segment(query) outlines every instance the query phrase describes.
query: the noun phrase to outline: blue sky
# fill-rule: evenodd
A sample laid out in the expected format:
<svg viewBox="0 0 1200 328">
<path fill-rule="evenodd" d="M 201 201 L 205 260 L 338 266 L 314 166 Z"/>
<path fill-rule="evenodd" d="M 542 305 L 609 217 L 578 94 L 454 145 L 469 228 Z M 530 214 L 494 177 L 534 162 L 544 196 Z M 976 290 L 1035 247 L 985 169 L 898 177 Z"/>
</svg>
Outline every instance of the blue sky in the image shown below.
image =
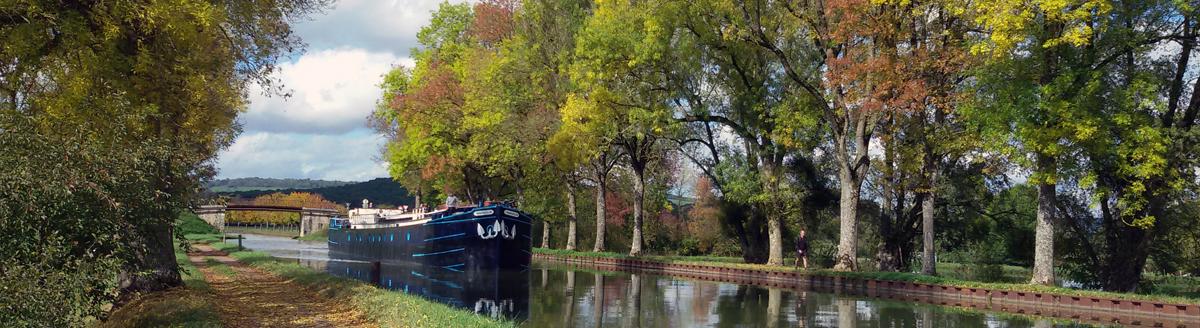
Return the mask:
<svg viewBox="0 0 1200 328">
<path fill-rule="evenodd" d="M 386 164 L 378 160 L 384 139 L 366 127 L 366 120 L 379 98 L 378 84 L 382 75 L 396 65 L 412 66 L 409 50 L 416 46 L 416 33 L 428 21 L 441 0 L 396 1 L 378 0 L 342 0 L 325 13 L 297 23 L 294 30 L 309 45 L 307 51 L 279 64 L 277 75 L 292 96 L 288 98 L 263 96 L 259 90 L 251 89 L 249 109 L 238 118 L 245 130 L 230 147 L 218 155 L 219 178 L 258 177 L 285 178 L 301 178 L 360 181 L 387 176 Z"/>
</svg>

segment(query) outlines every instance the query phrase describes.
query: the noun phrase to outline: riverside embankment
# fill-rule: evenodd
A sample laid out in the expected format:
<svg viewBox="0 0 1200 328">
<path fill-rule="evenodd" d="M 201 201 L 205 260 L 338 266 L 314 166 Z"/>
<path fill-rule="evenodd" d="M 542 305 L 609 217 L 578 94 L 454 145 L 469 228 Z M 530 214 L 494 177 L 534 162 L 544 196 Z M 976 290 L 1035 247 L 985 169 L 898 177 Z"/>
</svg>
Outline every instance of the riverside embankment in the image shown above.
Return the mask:
<svg viewBox="0 0 1200 328">
<path fill-rule="evenodd" d="M 1094 324 L 1116 324 L 1138 326 L 1173 327 L 1200 327 L 1200 302 L 1183 298 L 1146 295 L 1109 293 L 1013 284 L 981 283 L 901 273 L 853 273 L 818 270 L 807 271 L 786 267 L 777 267 L 736 263 L 679 261 L 649 258 L 634 258 L 604 253 L 570 252 L 537 249 L 534 256 L 537 260 L 561 263 L 602 270 L 612 270 L 672 276 L 711 281 L 717 281 L 777 288 L 815 291 L 975 309 L 1061 318 Z"/>
</svg>

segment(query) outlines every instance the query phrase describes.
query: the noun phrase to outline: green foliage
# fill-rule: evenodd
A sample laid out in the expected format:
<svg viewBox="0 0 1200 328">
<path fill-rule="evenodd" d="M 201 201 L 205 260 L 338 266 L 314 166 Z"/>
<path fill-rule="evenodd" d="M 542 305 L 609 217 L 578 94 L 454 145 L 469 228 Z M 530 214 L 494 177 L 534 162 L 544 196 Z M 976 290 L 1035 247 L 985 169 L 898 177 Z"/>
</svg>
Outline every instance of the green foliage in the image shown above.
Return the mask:
<svg viewBox="0 0 1200 328">
<path fill-rule="evenodd" d="M 959 267 L 959 275 L 971 280 L 985 282 L 1001 282 L 1005 281 L 1003 265 L 1007 256 L 1003 237 L 996 235 L 992 235 L 987 238 L 981 239 L 967 246 L 965 250 L 960 252 L 947 254 L 943 260 L 965 264 Z"/>
<path fill-rule="evenodd" d="M 1034 264 L 1038 185 L 1052 187 L 1055 204 L 1039 209 L 1056 223 L 1039 228 L 1056 231 L 1055 259 L 1065 272 L 1091 272 L 1098 284 L 1131 291 L 1113 281 L 1137 281 L 1145 257 L 1158 273 L 1195 272 L 1195 212 L 1198 142 L 1190 83 L 1195 51 L 1164 46 L 1195 36 L 1195 7 L 1173 1 L 1033 0 L 939 1 L 837 1 L 809 4 L 780 1 L 497 1 L 468 5 L 443 4 L 420 34 L 416 67 L 396 69 L 382 79 L 383 100 L 374 115 L 388 140 L 392 177 L 422 195 L 470 194 L 472 198 L 515 198 L 550 227 L 553 244 L 562 244 L 566 186 L 593 197 L 602 180 L 609 192 L 604 219 L 580 209 L 579 222 L 611 222 L 607 246 L 618 249 L 630 246 L 629 203 L 645 197 L 646 231 L 652 252 L 664 254 L 728 254 L 737 247 L 748 262 L 767 262 L 768 234 L 787 240 L 800 228 L 810 231 L 816 264 L 831 261 L 841 225 L 856 226 L 862 235 L 846 244 L 878 245 L 886 250 L 858 248 L 857 255 L 910 259 L 918 240 L 922 199 L 935 198 L 936 246 L 947 258 L 961 257 L 958 277 L 1011 281 L 1015 271 L 997 267 Z M 668 192 L 686 192 L 694 174 L 708 178 L 713 199 L 688 212 L 667 205 Z M 858 205 L 835 206 L 834 185 L 861 197 Z M 695 164 L 680 168 L 680 155 Z"/>
<path fill-rule="evenodd" d="M 146 251 L 141 233 L 171 224 L 183 199 L 159 193 L 154 183 L 143 178 L 161 170 L 158 161 L 168 149 L 149 141 L 136 147 L 116 149 L 95 140 L 41 135 L 31 130 L 28 120 L 0 111 L 0 174 L 0 235 L 5 237 L 0 241 L 0 277 L 6 292 L 1 293 L 4 321 L 20 326 L 80 326 L 89 317 L 102 317 L 100 305 L 114 300 L 117 295 L 117 274 L 130 259 Z M 183 175 L 183 168 L 173 168 L 180 171 L 162 173 Z"/>
<path fill-rule="evenodd" d="M 181 235 L 196 234 L 214 234 L 219 233 L 216 227 L 213 227 L 193 213 L 189 211 L 181 211 L 175 225 L 177 233 Z"/>
<path fill-rule="evenodd" d="M 181 283 L 171 251 L 171 230 L 179 209 L 188 207 L 199 189 L 201 180 L 213 176 L 213 156 L 229 144 L 239 130 L 234 117 L 245 108 L 248 85 L 257 82 L 266 90 L 274 89 L 271 76 L 276 60 L 291 53 L 299 43 L 289 28 L 290 21 L 325 7 L 324 0 L 244 1 L 221 5 L 198 1 L 76 2 L 40 1 L 9 1 L 0 7 L 0 125 L 0 252 L 0 279 L 5 289 L 0 321 L 12 326 L 83 326 L 87 320 L 103 317 L 102 304 L 111 303 L 121 290 L 162 290 Z"/>
</svg>

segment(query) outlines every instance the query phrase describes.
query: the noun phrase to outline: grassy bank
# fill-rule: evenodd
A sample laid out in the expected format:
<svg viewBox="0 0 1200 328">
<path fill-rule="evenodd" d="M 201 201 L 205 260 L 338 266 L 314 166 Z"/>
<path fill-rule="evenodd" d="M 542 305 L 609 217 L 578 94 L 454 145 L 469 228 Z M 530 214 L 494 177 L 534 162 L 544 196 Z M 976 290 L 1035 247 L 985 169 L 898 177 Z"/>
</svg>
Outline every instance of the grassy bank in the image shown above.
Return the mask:
<svg viewBox="0 0 1200 328">
<path fill-rule="evenodd" d="M 297 238 L 300 240 L 307 241 L 328 241 L 328 229 L 321 229 L 310 233 L 302 237 Z"/>
<path fill-rule="evenodd" d="M 222 243 L 215 243 L 211 246 L 227 252 L 233 257 L 254 267 L 268 271 L 296 282 L 315 292 L 340 302 L 347 302 L 365 313 L 368 318 L 384 327 L 516 327 L 515 323 L 490 319 L 467 311 L 455 308 L 417 296 L 381 289 L 360 281 L 335 276 L 321 272 L 287 261 L 274 258 L 265 253 L 252 251 L 236 251 L 236 244 Z"/>
<path fill-rule="evenodd" d="M 1052 287 L 1017 283 L 988 283 L 943 276 L 931 276 L 911 273 L 895 272 L 841 272 L 824 269 L 815 269 L 804 272 L 811 275 L 826 276 L 838 276 L 854 278 L 912 282 L 972 288 L 1044 293 L 1078 296 L 1177 303 L 1200 304 L 1200 298 L 1194 297 L 1191 293 L 1169 294 L 1146 294 L 1120 293 Z M 631 257 L 625 254 L 606 252 L 585 252 L 535 248 L 533 252 L 538 254 L 621 259 L 635 259 L 667 263 L 701 265 L 769 271 L 779 271 L 792 272 L 798 270 L 790 266 L 774 266 L 742 263 L 740 259 L 723 257 L 659 256 L 645 256 Z M 1005 276 L 1023 274 L 1025 268 L 1013 267 L 1005 267 Z M 939 272 L 951 272 L 958 264 L 950 264 L 938 265 Z"/>
</svg>

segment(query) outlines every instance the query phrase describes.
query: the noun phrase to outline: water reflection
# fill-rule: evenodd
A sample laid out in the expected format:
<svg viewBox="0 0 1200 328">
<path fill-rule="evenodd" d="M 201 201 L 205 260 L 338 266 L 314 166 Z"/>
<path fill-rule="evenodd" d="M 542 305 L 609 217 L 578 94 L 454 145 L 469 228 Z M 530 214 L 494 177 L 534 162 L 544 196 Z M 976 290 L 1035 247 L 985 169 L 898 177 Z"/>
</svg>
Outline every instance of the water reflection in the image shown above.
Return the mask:
<svg viewBox="0 0 1200 328">
<path fill-rule="evenodd" d="M 1080 327 L 1084 325 L 1013 315 L 977 312 L 931 305 L 816 292 L 690 280 L 663 276 L 594 270 L 561 265 L 535 262 L 532 270 L 495 277 L 475 277 L 465 280 L 455 280 L 396 264 L 381 264 L 376 275 L 370 263 L 330 259 L 328 253 L 320 251 L 325 243 L 306 243 L 284 238 L 252 236 L 246 242 L 247 247 L 282 257 L 298 258 L 298 263 L 334 274 L 374 283 L 389 289 L 421 295 L 485 315 L 512 318 L 527 327 L 865 327 Z"/>
<path fill-rule="evenodd" d="M 422 296 L 449 305 L 474 311 L 475 313 L 496 318 L 523 320 L 529 315 L 529 299 L 528 272 L 504 272 L 489 274 L 465 274 L 457 272 L 430 270 L 425 266 L 402 262 L 388 262 L 378 263 L 347 261 L 338 258 L 335 251 L 325 270 L 330 273 L 372 283 L 384 288 Z"/>
<path fill-rule="evenodd" d="M 295 258 L 299 264 L 336 275 L 371 283 L 384 288 L 420 296 L 449 305 L 469 310 L 482 315 L 519 321 L 524 321 L 529 315 L 529 272 L 496 272 L 482 273 L 469 270 L 461 271 L 448 270 L 442 267 L 433 267 L 407 262 L 367 262 L 336 252 L 329 252 L 325 243 L 298 241 L 286 238 L 259 236 L 248 236 L 244 243 L 248 248 L 269 253 L 276 257 Z"/>
<path fill-rule="evenodd" d="M 785 290 L 753 286 L 688 280 L 661 276 L 602 271 L 539 263 L 533 276 L 529 318 L 522 326 L 529 327 L 996 327 L 1083 327 L 1087 325 L 1065 322 L 1061 323 L 1021 316 L 983 313 L 931 305 L 844 296 L 808 291 Z"/>
</svg>

